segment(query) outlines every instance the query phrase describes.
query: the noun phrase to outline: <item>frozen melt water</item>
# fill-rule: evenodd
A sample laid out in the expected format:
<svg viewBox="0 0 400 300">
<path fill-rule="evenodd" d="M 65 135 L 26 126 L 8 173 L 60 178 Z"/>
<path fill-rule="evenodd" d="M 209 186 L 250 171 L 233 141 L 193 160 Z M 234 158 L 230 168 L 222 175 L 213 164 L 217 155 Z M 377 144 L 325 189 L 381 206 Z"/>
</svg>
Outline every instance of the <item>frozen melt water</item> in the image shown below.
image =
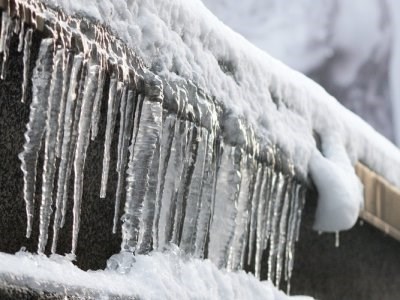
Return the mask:
<svg viewBox="0 0 400 300">
<path fill-rule="evenodd" d="M 41 192 L 38 253 L 46 253 L 50 222 L 53 217 L 52 253 L 57 253 L 57 241 L 65 223 L 68 198 L 73 198 L 73 214 L 71 258 L 77 254 L 85 189 L 85 163 L 89 145 L 99 138 L 99 124 L 104 121 L 105 127 L 100 192 L 99 199 L 114 189 L 115 209 L 112 231 L 116 233 L 121 225 L 122 238 L 121 253 L 112 256 L 108 262 L 108 268 L 125 274 L 135 261 L 134 255 L 178 247 L 183 254 L 201 258 L 209 258 L 216 266 L 230 270 L 240 270 L 249 264 L 254 265 L 256 277 L 260 277 L 261 268 L 267 269 L 269 279 L 279 285 L 283 278 L 290 282 L 293 264 L 294 242 L 298 235 L 304 196 L 302 177 L 294 172 L 293 162 L 272 143 L 268 144 L 255 135 L 252 127 L 205 93 L 190 81 L 165 79 L 155 75 L 144 67 L 127 48 L 94 25 L 95 38 L 91 39 L 90 34 L 70 33 L 66 23 L 60 23 L 65 33 L 52 36 L 55 32 L 49 29 L 48 38 L 42 39 L 32 78 L 32 99 L 27 99 L 27 92 L 33 28 L 19 25 L 19 30 L 3 30 L 9 21 L 4 17 L 0 43 L 4 53 L 11 35 L 18 34 L 19 42 L 18 49 L 23 52 L 23 101 L 30 102 L 30 115 L 25 136 L 24 150 L 20 155 L 22 169 L 24 173 L 24 195 L 27 211 L 27 236 L 31 234 L 34 215 L 34 194 Z M 38 158 L 44 152 L 41 189 L 37 191 Z M 109 178 L 113 171 L 117 176 L 116 188 L 111 189 Z M 262 258 L 264 253 L 270 257 L 263 266 Z M 107 114 L 101 115 L 102 105 Z M 111 169 L 113 159 L 117 168 Z"/>
</svg>

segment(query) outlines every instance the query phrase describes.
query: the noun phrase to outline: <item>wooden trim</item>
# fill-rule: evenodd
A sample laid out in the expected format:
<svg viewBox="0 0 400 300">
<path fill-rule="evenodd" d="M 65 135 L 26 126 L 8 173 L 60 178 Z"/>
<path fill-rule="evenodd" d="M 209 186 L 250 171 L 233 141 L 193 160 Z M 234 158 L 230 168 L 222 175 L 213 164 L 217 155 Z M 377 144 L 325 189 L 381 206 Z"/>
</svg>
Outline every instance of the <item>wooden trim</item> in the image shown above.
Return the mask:
<svg viewBox="0 0 400 300">
<path fill-rule="evenodd" d="M 389 182 L 383 177 L 371 170 L 361 163 L 357 163 L 356 168 L 356 172 L 364 186 L 364 208 L 360 215 L 361 218 L 378 228 L 387 234 L 400 241 L 400 189 Z"/>
</svg>

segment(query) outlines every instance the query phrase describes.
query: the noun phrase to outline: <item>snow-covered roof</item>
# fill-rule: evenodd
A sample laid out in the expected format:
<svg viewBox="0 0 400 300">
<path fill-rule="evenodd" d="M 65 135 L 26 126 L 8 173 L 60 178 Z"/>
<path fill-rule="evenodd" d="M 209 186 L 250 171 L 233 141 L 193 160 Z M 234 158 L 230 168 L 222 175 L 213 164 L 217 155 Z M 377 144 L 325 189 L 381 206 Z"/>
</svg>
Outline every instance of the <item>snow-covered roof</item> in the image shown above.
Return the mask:
<svg viewBox="0 0 400 300">
<path fill-rule="evenodd" d="M 337 209 L 351 213 L 350 222 L 345 226 L 316 226 L 321 230 L 347 228 L 356 218 L 361 202 L 361 186 L 354 172 L 353 164 L 360 160 L 399 188 L 400 150 L 357 116 L 343 107 L 321 87 L 313 81 L 288 67 L 259 49 L 219 21 L 199 0 L 186 1 L 182 0 L 152 1 L 145 0 L 127 1 L 123 0 L 111 1 L 76 1 L 46 0 L 49 5 L 60 7 L 70 14 L 81 14 L 95 19 L 110 26 L 111 30 L 137 52 L 148 67 L 159 75 L 172 81 L 181 78 L 192 81 L 210 95 L 214 96 L 236 115 L 244 118 L 253 126 L 257 135 L 279 145 L 295 162 L 297 167 L 305 174 L 311 174 L 318 188 L 321 199 L 328 199 L 333 197 L 338 205 Z M 321 138 L 321 153 L 317 148 L 314 133 Z M 341 195 L 332 194 L 332 182 Z M 343 204 L 352 206 L 344 210 Z"/>
</svg>

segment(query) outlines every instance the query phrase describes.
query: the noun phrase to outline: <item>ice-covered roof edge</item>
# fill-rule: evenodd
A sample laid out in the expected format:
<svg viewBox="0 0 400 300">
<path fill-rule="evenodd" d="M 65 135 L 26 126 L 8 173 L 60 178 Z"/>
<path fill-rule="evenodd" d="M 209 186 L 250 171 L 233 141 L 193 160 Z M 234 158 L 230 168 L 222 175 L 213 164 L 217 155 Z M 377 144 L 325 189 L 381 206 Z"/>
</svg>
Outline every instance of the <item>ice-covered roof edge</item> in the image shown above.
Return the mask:
<svg viewBox="0 0 400 300">
<path fill-rule="evenodd" d="M 130 1 L 92 1 L 83 5 L 75 1 L 55 1 L 46 1 L 52 5 L 60 5 L 69 13 L 86 15 L 106 24 L 129 45 L 135 49 L 153 71 L 170 80 L 182 79 L 191 81 L 218 99 L 235 114 L 248 120 L 258 135 L 277 143 L 296 163 L 305 174 L 310 173 L 319 190 L 321 198 L 327 204 L 335 203 L 336 209 L 349 214 L 347 225 L 332 224 L 315 228 L 328 231 L 348 228 L 358 214 L 358 209 L 361 203 L 361 189 L 352 166 L 358 159 L 399 187 L 400 180 L 397 175 L 400 164 L 399 150 L 356 116 L 342 107 L 338 102 L 315 83 L 301 74 L 290 69 L 253 46 L 214 18 L 199 1 Z M 313 135 L 314 131 L 321 137 L 322 155 L 317 149 Z M 343 192 L 331 194 L 333 181 L 336 190 Z M 111 15 L 105 15 L 106 9 L 110 7 Z M 321 216 L 324 221 L 327 217 L 322 212 Z M 329 213 L 333 207 L 325 207 Z M 350 208 L 344 208 L 351 202 Z"/>
</svg>

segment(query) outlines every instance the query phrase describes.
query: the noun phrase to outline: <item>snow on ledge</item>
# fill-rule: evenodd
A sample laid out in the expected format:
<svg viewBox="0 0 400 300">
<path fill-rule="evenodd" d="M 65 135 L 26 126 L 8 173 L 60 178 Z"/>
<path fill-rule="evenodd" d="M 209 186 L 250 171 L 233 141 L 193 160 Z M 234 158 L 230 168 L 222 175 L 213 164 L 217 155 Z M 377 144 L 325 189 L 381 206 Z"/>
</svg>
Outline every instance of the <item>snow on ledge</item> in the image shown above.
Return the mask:
<svg viewBox="0 0 400 300">
<path fill-rule="evenodd" d="M 261 282 L 252 275 L 243 271 L 235 272 L 220 270 L 208 260 L 190 259 L 184 259 L 174 252 L 168 252 L 164 253 L 154 252 L 149 255 L 139 255 L 135 256 L 136 261 L 129 273 L 123 274 L 108 270 L 92 271 L 82 271 L 65 258 L 59 255 L 53 255 L 50 259 L 43 255 L 35 255 L 20 251 L 15 255 L 0 253 L 0 279 L 15 280 L 16 284 L 38 289 L 42 286 L 48 292 L 62 293 L 70 288 L 79 289 L 90 289 L 106 296 L 110 294 L 118 296 L 138 296 L 142 299 L 254 299 L 275 300 L 298 299 L 309 300 L 313 298 L 304 296 L 290 297 L 278 290 L 269 282 Z"/>
<path fill-rule="evenodd" d="M 328 231 L 347 230 L 355 222 L 362 204 L 362 190 L 361 185 L 354 172 L 354 163 L 361 161 L 396 186 L 400 188 L 400 150 L 384 138 L 358 117 L 343 107 L 320 86 L 303 75 L 291 69 L 254 46 L 222 23 L 206 8 L 200 0 L 63 0 L 43 0 L 54 7 L 58 6 L 70 14 L 79 13 L 103 22 L 140 55 L 151 70 L 169 80 L 180 78 L 191 80 L 208 93 L 224 103 L 232 112 L 246 119 L 252 124 L 259 136 L 278 144 L 292 159 L 305 176 L 309 173 L 317 187 L 320 196 L 316 227 Z M 320 137 L 322 144 L 321 152 L 317 148 L 314 133 Z M 337 222 L 324 221 L 330 219 Z M 343 188 L 343 192 L 336 191 Z"/>
</svg>

